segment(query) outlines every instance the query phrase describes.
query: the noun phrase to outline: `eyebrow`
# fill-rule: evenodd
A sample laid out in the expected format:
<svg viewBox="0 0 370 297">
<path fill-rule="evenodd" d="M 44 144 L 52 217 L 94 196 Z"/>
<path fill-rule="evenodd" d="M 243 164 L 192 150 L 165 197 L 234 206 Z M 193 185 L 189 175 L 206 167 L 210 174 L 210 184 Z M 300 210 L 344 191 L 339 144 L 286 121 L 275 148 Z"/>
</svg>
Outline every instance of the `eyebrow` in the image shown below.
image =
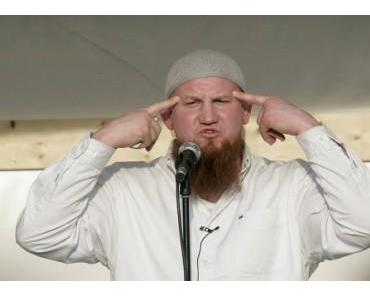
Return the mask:
<svg viewBox="0 0 370 297">
<path fill-rule="evenodd" d="M 228 99 L 232 99 L 234 97 L 231 95 L 220 95 L 222 96 L 218 96 L 211 99 L 226 99 L 224 98 Z"/>
<path fill-rule="evenodd" d="M 224 94 L 225 95 L 219 95 L 215 97 L 211 98 L 212 99 L 230 98 L 234 98 L 233 97 L 232 95 L 228 95 Z M 194 95 L 190 95 L 183 98 L 186 99 L 191 99 L 196 100 L 200 100 L 202 99 Z"/>
<path fill-rule="evenodd" d="M 189 96 L 184 97 L 184 99 L 202 99 L 196 96 L 191 95 Z"/>
</svg>

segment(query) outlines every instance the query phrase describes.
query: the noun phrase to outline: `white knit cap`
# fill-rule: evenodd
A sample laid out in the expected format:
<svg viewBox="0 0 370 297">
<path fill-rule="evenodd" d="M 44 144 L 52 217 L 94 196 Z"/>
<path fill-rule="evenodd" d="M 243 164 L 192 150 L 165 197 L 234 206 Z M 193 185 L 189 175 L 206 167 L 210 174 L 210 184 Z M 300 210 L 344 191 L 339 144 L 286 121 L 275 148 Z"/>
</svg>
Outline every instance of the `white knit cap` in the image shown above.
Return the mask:
<svg viewBox="0 0 370 297">
<path fill-rule="evenodd" d="M 246 91 L 246 86 L 243 73 L 238 64 L 230 57 L 222 52 L 206 49 L 200 49 L 189 53 L 179 59 L 173 64 L 168 73 L 165 85 L 165 96 L 169 97 L 176 88 L 187 81 L 198 78 L 209 77 L 219 77 L 227 79 L 237 84 L 242 90 Z"/>
</svg>

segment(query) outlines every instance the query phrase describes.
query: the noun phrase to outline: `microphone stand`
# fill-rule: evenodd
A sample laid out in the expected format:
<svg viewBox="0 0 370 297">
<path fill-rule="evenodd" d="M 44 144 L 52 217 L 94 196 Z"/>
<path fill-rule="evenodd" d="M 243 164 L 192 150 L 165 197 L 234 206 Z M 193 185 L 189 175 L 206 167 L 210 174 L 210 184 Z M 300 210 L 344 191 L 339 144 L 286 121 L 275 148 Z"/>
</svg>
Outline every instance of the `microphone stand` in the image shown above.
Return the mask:
<svg viewBox="0 0 370 297">
<path fill-rule="evenodd" d="M 191 191 L 190 180 L 191 172 L 201 157 L 201 151 L 197 144 L 189 142 L 190 143 L 184 143 L 179 147 L 179 159 L 178 157 L 175 163 L 176 173 L 176 196 L 178 220 L 180 240 L 183 263 L 184 277 L 185 281 L 191 281 L 191 268 L 190 245 L 189 203 Z M 181 216 L 180 203 L 182 197 L 182 214 Z"/>
<path fill-rule="evenodd" d="M 177 189 L 180 188 L 180 194 L 182 201 L 182 243 L 181 241 L 183 253 L 184 275 L 184 281 L 191 281 L 191 269 L 190 246 L 190 240 L 189 207 L 189 201 L 191 192 L 190 181 L 189 175 L 188 174 L 182 182 L 177 182 Z"/>
</svg>

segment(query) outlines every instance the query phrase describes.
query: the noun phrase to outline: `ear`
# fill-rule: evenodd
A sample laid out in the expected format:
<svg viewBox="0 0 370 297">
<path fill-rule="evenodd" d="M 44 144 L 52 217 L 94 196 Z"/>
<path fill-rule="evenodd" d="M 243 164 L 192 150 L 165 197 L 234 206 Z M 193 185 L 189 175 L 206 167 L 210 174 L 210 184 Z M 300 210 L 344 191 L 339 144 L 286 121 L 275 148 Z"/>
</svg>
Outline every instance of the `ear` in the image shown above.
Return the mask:
<svg viewBox="0 0 370 297">
<path fill-rule="evenodd" d="M 163 122 L 165 125 L 169 130 L 173 130 L 173 124 L 172 117 L 173 109 L 171 108 L 172 109 L 167 109 L 167 110 L 161 113 L 161 117 Z"/>
<path fill-rule="evenodd" d="M 242 104 L 242 121 L 243 125 L 245 125 L 249 122 L 251 113 L 252 105 L 250 104 L 244 104 L 246 103 Z"/>
</svg>

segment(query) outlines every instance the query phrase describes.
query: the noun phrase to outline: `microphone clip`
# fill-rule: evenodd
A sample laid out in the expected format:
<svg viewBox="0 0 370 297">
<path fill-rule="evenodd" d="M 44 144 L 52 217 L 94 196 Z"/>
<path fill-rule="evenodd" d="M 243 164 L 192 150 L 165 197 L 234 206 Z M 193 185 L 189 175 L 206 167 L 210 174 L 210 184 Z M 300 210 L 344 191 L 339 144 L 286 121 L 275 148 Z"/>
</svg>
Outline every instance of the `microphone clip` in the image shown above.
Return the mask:
<svg viewBox="0 0 370 297">
<path fill-rule="evenodd" d="M 201 226 L 199 229 L 202 231 L 204 231 L 208 233 L 212 233 L 220 228 L 221 227 L 217 226 L 213 229 L 209 228 L 205 226 Z"/>
</svg>

